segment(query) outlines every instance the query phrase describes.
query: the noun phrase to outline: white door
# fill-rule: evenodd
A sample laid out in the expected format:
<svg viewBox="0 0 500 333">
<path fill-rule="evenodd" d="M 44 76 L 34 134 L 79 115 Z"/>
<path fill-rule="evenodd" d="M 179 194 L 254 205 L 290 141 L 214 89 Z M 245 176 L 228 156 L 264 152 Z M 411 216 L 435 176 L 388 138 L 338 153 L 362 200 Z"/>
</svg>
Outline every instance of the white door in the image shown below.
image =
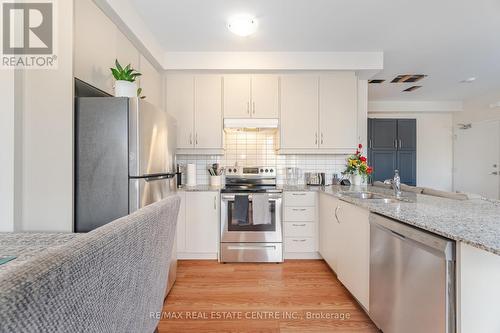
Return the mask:
<svg viewBox="0 0 500 333">
<path fill-rule="evenodd" d="M 244 75 L 228 75 L 223 77 L 224 85 L 224 118 L 251 118 L 251 113 L 250 97 L 251 81 L 250 76 Z"/>
<path fill-rule="evenodd" d="M 219 215 L 219 197 L 218 192 L 186 192 L 186 252 L 195 253 L 214 254 L 218 252 Z"/>
<path fill-rule="evenodd" d="M 335 74 L 320 77 L 319 127 L 320 129 L 320 148 L 348 150 L 355 149 L 357 142 L 357 80 L 354 72 L 340 72 Z"/>
<path fill-rule="evenodd" d="M 194 140 L 195 148 L 208 149 L 223 149 L 222 130 L 222 80 L 221 76 L 215 75 L 201 75 L 195 77 L 195 99 L 194 103 L 195 115 L 195 129 Z"/>
<path fill-rule="evenodd" d="M 319 252 L 323 258 L 331 268 L 333 270 L 337 273 L 338 242 L 339 240 L 339 228 L 340 226 L 335 215 L 338 209 L 339 204 L 339 200 L 330 195 L 320 194 L 319 197 Z"/>
<path fill-rule="evenodd" d="M 166 104 L 167 112 L 176 118 L 177 122 L 177 148 L 194 148 L 194 78 L 190 75 L 167 75 L 166 82 Z"/>
<path fill-rule="evenodd" d="M 293 149 L 312 148 L 318 148 L 319 137 L 318 136 L 318 80 L 318 76 L 294 75 L 286 75 L 281 78 L 281 148 Z"/>
<path fill-rule="evenodd" d="M 370 250 L 369 211 L 344 202 L 340 202 L 340 207 L 337 214 L 339 221 L 340 228 L 339 247 L 337 267 L 337 274 L 339 279 L 357 300 L 368 310 L 369 304 L 369 264 Z"/>
<path fill-rule="evenodd" d="M 251 81 L 251 88 L 252 102 L 251 109 L 253 118 L 278 118 L 279 116 L 278 108 L 279 84 L 279 76 L 259 75 L 253 75 Z"/>
<path fill-rule="evenodd" d="M 499 199 L 499 166 L 500 160 L 499 156 L 500 146 L 500 121 L 487 121 L 485 122 L 473 123 L 471 128 L 465 129 L 455 129 L 456 138 L 454 144 L 454 190 L 478 194 L 491 199 Z"/>
</svg>

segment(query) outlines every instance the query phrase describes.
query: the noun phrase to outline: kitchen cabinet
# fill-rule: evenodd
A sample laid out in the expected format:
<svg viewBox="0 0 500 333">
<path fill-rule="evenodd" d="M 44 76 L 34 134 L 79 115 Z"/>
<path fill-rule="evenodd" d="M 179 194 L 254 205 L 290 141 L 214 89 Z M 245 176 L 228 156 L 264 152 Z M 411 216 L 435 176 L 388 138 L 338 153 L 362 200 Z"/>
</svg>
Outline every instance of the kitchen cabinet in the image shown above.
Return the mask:
<svg viewBox="0 0 500 333">
<path fill-rule="evenodd" d="M 357 112 L 357 79 L 354 72 L 339 72 L 333 75 L 320 76 L 319 93 L 320 98 L 319 103 L 319 148 L 325 149 L 352 150 L 357 146 L 358 136 L 357 125 L 358 121 Z"/>
<path fill-rule="evenodd" d="M 369 311 L 369 275 L 370 241 L 369 216 L 369 211 L 346 202 L 341 201 L 337 213 L 338 221 L 340 226 L 339 231 L 337 271 L 338 278 L 357 300 Z"/>
<path fill-rule="evenodd" d="M 319 194 L 319 252 L 323 258 L 332 269 L 337 273 L 337 266 L 339 250 L 340 232 L 340 225 L 336 216 L 340 203 L 339 199 L 327 194 Z"/>
<path fill-rule="evenodd" d="M 191 192 L 187 191 L 180 194 L 183 200 L 181 207 L 177 228 L 177 243 L 178 257 L 181 259 L 217 259 L 218 247 L 219 223 L 219 212 L 220 208 L 219 193 L 214 191 L 200 192 Z"/>
<path fill-rule="evenodd" d="M 223 152 L 222 109 L 222 103 L 221 99 L 222 91 L 222 78 L 218 75 L 195 75 L 167 75 L 166 82 L 167 104 L 167 111 L 175 117 L 177 121 L 177 153 L 200 154 L 206 153 L 213 154 L 219 154 Z"/>
<path fill-rule="evenodd" d="M 318 119 L 319 115 L 318 110 L 318 100 L 319 76 L 301 75 L 287 75 L 281 77 L 281 127 L 280 131 L 281 135 L 280 145 L 280 149 L 301 149 L 305 150 L 318 148 Z"/>
<path fill-rule="evenodd" d="M 281 77 L 281 121 L 280 152 L 284 154 L 291 153 L 305 154 L 350 153 L 356 148 L 358 139 L 357 79 L 355 72 L 339 72 L 334 74 L 317 76 L 305 75 L 287 75 Z"/>
<path fill-rule="evenodd" d="M 283 195 L 283 217 L 284 239 L 284 245 L 285 259 L 314 259 L 318 258 L 318 235 L 317 220 L 316 216 L 317 212 L 317 192 L 293 191 L 285 191 Z"/>
<path fill-rule="evenodd" d="M 278 118 L 279 114 L 278 109 L 279 101 L 278 103 L 279 94 L 278 92 L 279 80 L 278 76 L 264 75 L 226 75 L 223 80 L 224 82 L 224 118 Z"/>
<path fill-rule="evenodd" d="M 176 234 L 176 244 L 177 252 L 186 252 L 186 192 L 178 192 L 177 194 L 181 199 L 177 223 Z"/>
<path fill-rule="evenodd" d="M 370 164 L 374 167 L 373 180 L 382 181 L 386 179 L 392 179 L 394 174 L 394 170 L 398 169 L 400 173 L 401 182 L 410 185 L 416 186 L 416 119 L 369 119 L 368 142 L 369 142 L 368 157 Z"/>
</svg>

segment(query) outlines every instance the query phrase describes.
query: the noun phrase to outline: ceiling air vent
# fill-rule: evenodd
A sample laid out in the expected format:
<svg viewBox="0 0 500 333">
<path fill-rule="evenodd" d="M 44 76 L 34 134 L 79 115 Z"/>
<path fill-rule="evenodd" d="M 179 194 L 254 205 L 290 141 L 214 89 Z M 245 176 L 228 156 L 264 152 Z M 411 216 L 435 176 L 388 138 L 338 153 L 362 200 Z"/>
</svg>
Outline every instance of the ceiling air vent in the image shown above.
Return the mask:
<svg viewBox="0 0 500 333">
<path fill-rule="evenodd" d="M 382 79 L 371 79 L 373 80 L 369 80 L 368 83 L 373 84 L 379 84 L 384 82 L 386 80 Z"/>
<path fill-rule="evenodd" d="M 406 74 L 404 75 L 399 75 L 390 82 L 393 83 L 413 83 L 419 81 L 427 76 L 428 75 L 418 74 Z"/>
<path fill-rule="evenodd" d="M 403 92 L 411 92 L 422 87 L 423 86 L 412 86 L 408 88 L 403 90 Z"/>
</svg>

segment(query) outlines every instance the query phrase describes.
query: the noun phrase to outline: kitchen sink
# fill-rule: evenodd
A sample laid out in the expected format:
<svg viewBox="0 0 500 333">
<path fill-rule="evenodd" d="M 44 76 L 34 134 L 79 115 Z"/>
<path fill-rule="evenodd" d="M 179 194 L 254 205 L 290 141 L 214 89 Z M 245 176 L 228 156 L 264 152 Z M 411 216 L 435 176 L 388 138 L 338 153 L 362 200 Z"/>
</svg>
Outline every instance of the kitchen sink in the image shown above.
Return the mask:
<svg viewBox="0 0 500 333">
<path fill-rule="evenodd" d="M 370 200 L 371 202 L 382 203 L 396 203 L 400 201 L 398 199 L 386 197 L 381 195 L 370 192 L 341 192 L 340 195 L 363 200 Z"/>
<path fill-rule="evenodd" d="M 346 196 L 358 199 L 384 199 L 385 197 L 374 193 L 368 192 L 341 192 L 340 195 L 342 196 Z"/>
</svg>

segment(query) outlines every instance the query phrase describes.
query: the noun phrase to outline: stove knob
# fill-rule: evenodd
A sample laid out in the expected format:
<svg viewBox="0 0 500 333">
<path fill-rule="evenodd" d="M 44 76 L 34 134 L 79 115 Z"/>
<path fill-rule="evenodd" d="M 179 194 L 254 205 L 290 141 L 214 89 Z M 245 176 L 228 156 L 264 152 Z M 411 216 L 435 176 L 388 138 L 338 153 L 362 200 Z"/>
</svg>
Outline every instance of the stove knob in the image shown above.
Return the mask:
<svg viewBox="0 0 500 333">
<path fill-rule="evenodd" d="M 274 170 L 272 169 L 270 169 L 271 174 Z"/>
<path fill-rule="evenodd" d="M 261 174 L 263 172 L 265 171 L 262 169 L 260 169 Z"/>
<path fill-rule="evenodd" d="M 228 172 L 231 173 L 232 171 L 232 169 L 228 169 Z"/>
<path fill-rule="evenodd" d="M 237 169 L 233 169 L 233 172 L 236 173 L 237 171 Z"/>
<path fill-rule="evenodd" d="M 270 171 L 267 169 L 265 169 L 266 174 L 268 172 Z"/>
</svg>

